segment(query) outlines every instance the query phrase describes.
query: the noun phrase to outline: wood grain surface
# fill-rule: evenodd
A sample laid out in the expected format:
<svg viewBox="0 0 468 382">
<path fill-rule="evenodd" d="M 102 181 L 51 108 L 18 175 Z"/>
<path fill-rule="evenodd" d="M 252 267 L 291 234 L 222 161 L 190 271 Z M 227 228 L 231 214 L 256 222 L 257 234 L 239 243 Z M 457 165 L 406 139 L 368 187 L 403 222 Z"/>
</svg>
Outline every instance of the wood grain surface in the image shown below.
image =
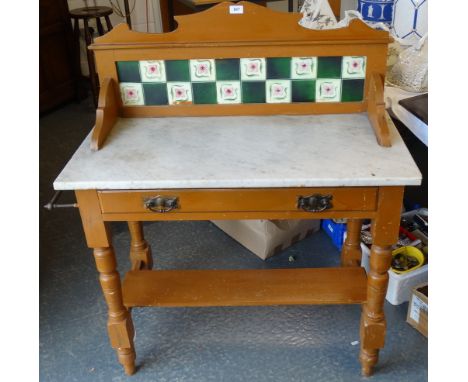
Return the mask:
<svg viewBox="0 0 468 382">
<path fill-rule="evenodd" d="M 123 295 L 124 305 L 128 307 L 145 306 L 228 306 L 321 304 L 350 304 L 361 303 L 366 300 L 366 277 L 365 270 L 360 267 L 343 268 L 246 270 L 193 270 L 131 271 L 126 274 L 123 283 Z"/>
</svg>

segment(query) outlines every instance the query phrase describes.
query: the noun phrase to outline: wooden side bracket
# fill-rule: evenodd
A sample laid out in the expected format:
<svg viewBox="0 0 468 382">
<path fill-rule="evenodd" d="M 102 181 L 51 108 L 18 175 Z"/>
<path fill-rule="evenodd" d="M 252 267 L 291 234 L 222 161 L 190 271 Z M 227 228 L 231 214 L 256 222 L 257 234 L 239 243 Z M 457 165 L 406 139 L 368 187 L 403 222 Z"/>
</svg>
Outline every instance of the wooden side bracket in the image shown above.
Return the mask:
<svg viewBox="0 0 468 382">
<path fill-rule="evenodd" d="M 391 143 L 390 134 L 385 116 L 384 87 L 384 81 L 382 76 L 377 73 L 372 73 L 370 77 L 368 96 L 368 117 L 374 130 L 379 145 L 386 147 L 391 147 Z"/>
<path fill-rule="evenodd" d="M 118 116 L 118 101 L 116 98 L 115 83 L 113 79 L 109 78 L 105 78 L 101 85 L 98 103 L 98 108 L 96 111 L 96 120 L 91 139 L 91 150 L 96 151 L 102 148 L 105 140 L 114 126 Z"/>
</svg>

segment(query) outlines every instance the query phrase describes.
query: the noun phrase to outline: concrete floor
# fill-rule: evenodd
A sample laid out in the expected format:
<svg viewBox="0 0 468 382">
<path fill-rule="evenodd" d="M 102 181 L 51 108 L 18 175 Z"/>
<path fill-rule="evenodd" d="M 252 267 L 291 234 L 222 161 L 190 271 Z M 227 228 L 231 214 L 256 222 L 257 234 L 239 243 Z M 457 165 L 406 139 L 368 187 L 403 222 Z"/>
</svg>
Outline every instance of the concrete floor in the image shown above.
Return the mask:
<svg viewBox="0 0 468 382">
<path fill-rule="evenodd" d="M 101 293 L 91 252 L 86 246 L 77 209 L 67 209 L 49 212 L 40 209 L 40 381 L 47 381 L 316 381 L 427 381 L 427 340 L 406 323 L 407 303 L 396 307 L 387 303 L 385 309 L 388 320 L 387 342 L 374 375 L 371 379 L 361 378 L 358 359 L 359 345 L 350 344 L 359 339 L 360 306 L 301 306 L 210 308 L 169 308 L 133 309 L 133 315 L 136 331 L 137 373 L 131 377 L 125 376 L 107 339 L 106 326 L 106 306 Z M 339 254 L 323 231 L 313 235 L 266 262 L 259 259 L 209 222 L 155 222 L 144 225 L 146 236 L 153 249 L 155 267 L 163 269 L 223 269 L 336 266 L 339 262 Z M 87 100 L 80 104 L 72 103 L 40 119 L 40 205 L 45 204 L 52 195 L 52 182 L 93 125 L 95 107 Z M 129 234 L 125 223 L 113 224 L 114 242 L 121 273 L 128 269 Z M 297 259 L 292 264 L 287 259 L 292 255 Z"/>
</svg>

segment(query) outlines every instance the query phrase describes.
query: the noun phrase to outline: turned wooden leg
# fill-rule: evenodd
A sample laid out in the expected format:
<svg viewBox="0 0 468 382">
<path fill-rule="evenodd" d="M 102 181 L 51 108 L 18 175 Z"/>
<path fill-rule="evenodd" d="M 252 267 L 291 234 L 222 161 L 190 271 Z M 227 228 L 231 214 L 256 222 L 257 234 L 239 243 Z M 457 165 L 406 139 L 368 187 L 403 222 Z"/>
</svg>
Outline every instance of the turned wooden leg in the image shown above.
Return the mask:
<svg viewBox="0 0 468 382">
<path fill-rule="evenodd" d="M 102 248 L 94 248 L 94 255 L 97 268 L 99 272 L 99 278 L 106 302 L 108 306 L 108 322 L 107 326 L 111 345 L 116 350 L 119 362 L 123 365 L 126 374 L 131 375 L 135 373 L 135 353 L 133 340 L 134 334 L 134 329 L 130 313 L 123 304 L 121 285 L 119 273 L 116 270 L 116 261 L 113 249 L 112 247 L 104 247 Z"/>
<path fill-rule="evenodd" d="M 129 221 L 128 224 L 129 229 L 131 238 L 130 256 L 133 270 L 148 269 L 148 270 L 152 269 L 153 263 L 151 249 L 150 247 L 144 238 L 142 223 L 138 221 Z"/>
<path fill-rule="evenodd" d="M 121 283 L 119 274 L 117 271 L 117 264 L 114 252 L 111 243 L 111 234 L 109 224 L 102 219 L 100 203 L 97 190 L 79 190 L 75 192 L 79 208 L 88 247 L 93 248 L 95 260 L 103 293 L 108 306 L 108 330 L 111 346 L 116 350 L 119 361 L 123 366 L 127 375 L 132 375 L 135 371 L 135 353 L 133 340 L 134 336 L 134 330 L 130 312 L 125 307 L 123 303 Z"/>
<path fill-rule="evenodd" d="M 392 244 L 397 242 L 403 193 L 403 187 L 380 187 L 376 218 L 373 219 L 371 228 L 373 244 L 371 248 L 370 261 L 370 268 L 367 280 L 367 302 L 363 304 L 360 330 L 361 344 L 360 359 L 363 376 L 371 376 L 374 368 L 378 361 L 379 349 L 383 348 L 385 343 L 386 323 L 384 312 L 384 305 L 389 278 L 388 271 L 391 265 Z"/>
<path fill-rule="evenodd" d="M 371 245 L 370 270 L 368 275 L 367 296 L 367 303 L 363 305 L 361 321 L 361 349 L 360 358 L 363 375 L 370 376 L 373 371 L 373 367 L 377 364 L 379 349 L 384 347 L 386 324 L 384 312 L 384 303 L 386 295 L 389 277 L 388 273 L 391 263 L 391 247 L 387 246 L 383 247 L 375 245 Z"/>
<path fill-rule="evenodd" d="M 362 254 L 361 249 L 361 235 L 362 219 L 349 219 L 347 222 L 347 235 L 341 251 L 341 266 L 360 266 Z"/>
</svg>

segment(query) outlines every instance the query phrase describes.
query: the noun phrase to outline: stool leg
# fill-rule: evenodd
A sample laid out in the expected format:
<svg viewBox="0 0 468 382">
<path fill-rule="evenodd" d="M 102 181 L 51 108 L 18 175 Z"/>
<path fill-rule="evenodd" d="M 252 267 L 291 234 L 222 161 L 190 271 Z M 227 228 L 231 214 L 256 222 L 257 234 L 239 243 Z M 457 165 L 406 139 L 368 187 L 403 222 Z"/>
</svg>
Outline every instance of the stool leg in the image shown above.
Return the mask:
<svg viewBox="0 0 468 382">
<path fill-rule="evenodd" d="M 370 268 L 367 279 L 367 301 L 363 305 L 362 310 L 360 331 L 361 343 L 360 359 L 363 375 L 368 376 L 372 375 L 374 367 L 378 361 L 379 349 L 383 348 L 385 343 L 386 325 L 384 310 L 384 305 L 389 278 L 388 271 L 391 265 L 392 246 L 397 240 L 400 221 L 400 215 L 403 197 L 403 187 L 380 187 L 377 212 L 375 219 L 373 219 L 371 228 L 373 244 L 371 248 L 370 261 Z"/>
<path fill-rule="evenodd" d="M 94 248 L 94 255 L 101 285 L 108 308 L 108 322 L 107 326 L 111 345 L 116 350 L 119 362 L 123 365 L 126 374 L 131 375 L 135 373 L 135 353 L 133 340 L 134 334 L 134 330 L 130 312 L 125 307 L 123 303 L 121 285 L 119 273 L 115 270 L 117 265 L 115 255 L 112 247 L 102 247 L 100 248 Z"/>
<path fill-rule="evenodd" d="M 175 27 L 174 12 L 174 6 L 173 1 L 169 0 L 167 2 L 167 7 L 169 26 L 169 31 L 173 31 Z"/>
<path fill-rule="evenodd" d="M 94 54 L 88 47 L 92 44 L 92 38 L 88 23 L 88 19 L 84 18 L 85 41 L 86 40 L 89 75 L 94 104 L 97 108 L 98 95 L 98 91 L 99 93 L 95 69 Z"/>
<path fill-rule="evenodd" d="M 96 18 L 96 23 L 99 35 L 101 36 L 104 35 L 104 31 L 103 26 L 99 17 Z"/>
<path fill-rule="evenodd" d="M 128 0 L 124 0 L 125 16 L 126 14 L 126 21 L 130 29 L 132 29 L 131 18 L 130 14 L 130 10 Z"/>
<path fill-rule="evenodd" d="M 131 241 L 130 256 L 133 270 L 148 269 L 148 270 L 152 269 L 153 263 L 151 249 L 147 242 L 144 238 L 142 223 L 138 221 L 128 221 L 128 225 L 130 233 Z"/>
<path fill-rule="evenodd" d="M 105 17 L 107 29 L 108 33 L 111 29 L 112 31 L 113 26 L 112 25 L 110 19 L 108 15 L 105 16 Z"/>
<path fill-rule="evenodd" d="M 73 36 L 74 44 L 73 48 L 74 50 L 74 61 L 75 83 L 75 94 L 77 100 L 81 100 L 83 95 L 82 82 L 83 78 L 82 77 L 81 68 L 80 55 L 80 39 L 79 20 L 74 18 L 74 25 L 73 30 L 74 38 Z"/>
<path fill-rule="evenodd" d="M 346 239 L 343 245 L 341 253 L 341 266 L 359 266 L 360 264 L 362 255 L 360 243 L 361 241 L 360 237 L 362 224 L 362 219 L 349 219 L 347 222 L 347 234 Z"/>
</svg>

